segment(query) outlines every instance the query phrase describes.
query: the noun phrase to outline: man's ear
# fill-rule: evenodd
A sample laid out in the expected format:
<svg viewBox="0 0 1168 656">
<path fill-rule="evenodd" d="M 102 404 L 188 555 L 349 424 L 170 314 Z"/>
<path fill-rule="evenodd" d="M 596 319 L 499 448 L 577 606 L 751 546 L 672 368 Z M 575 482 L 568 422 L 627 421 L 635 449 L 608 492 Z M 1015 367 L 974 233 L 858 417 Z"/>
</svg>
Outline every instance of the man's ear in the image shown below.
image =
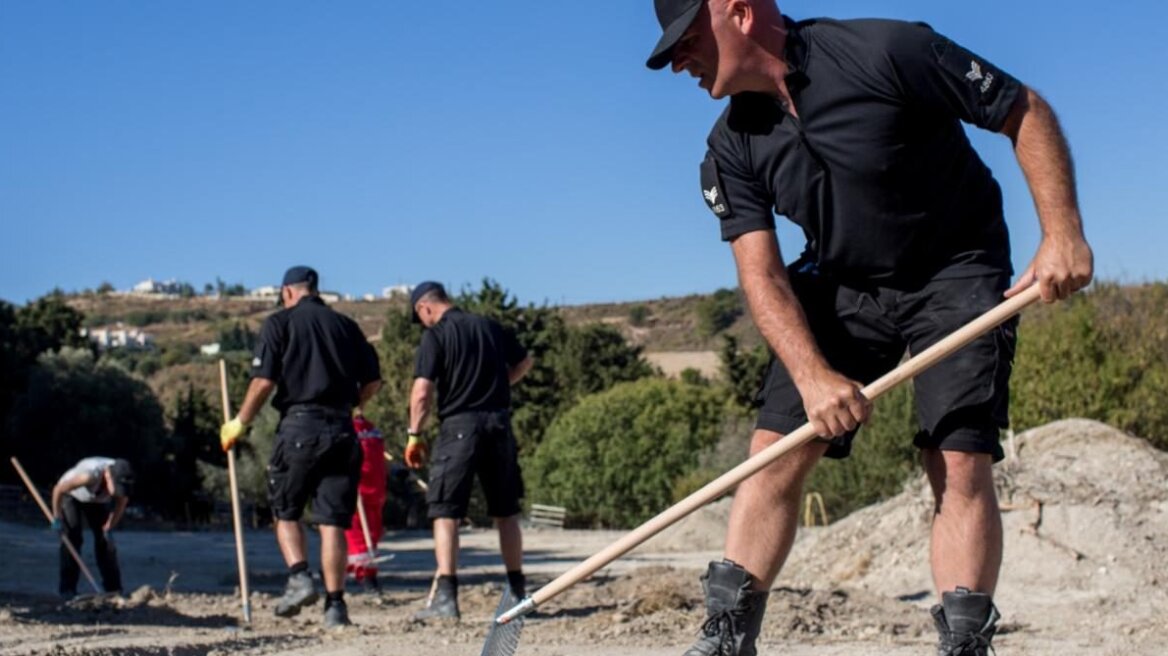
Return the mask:
<svg viewBox="0 0 1168 656">
<path fill-rule="evenodd" d="M 753 26 L 753 8 L 750 2 L 746 0 L 728 0 L 726 9 L 730 21 L 739 29 L 742 34 L 749 34 Z"/>
</svg>

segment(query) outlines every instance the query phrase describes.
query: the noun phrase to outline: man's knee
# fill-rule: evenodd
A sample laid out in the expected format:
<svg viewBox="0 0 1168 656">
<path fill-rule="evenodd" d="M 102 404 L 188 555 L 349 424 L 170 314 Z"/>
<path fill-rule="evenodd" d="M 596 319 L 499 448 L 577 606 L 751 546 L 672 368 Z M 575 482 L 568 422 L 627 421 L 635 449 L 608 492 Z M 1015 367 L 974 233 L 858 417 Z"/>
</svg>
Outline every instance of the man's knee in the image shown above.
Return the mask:
<svg viewBox="0 0 1168 656">
<path fill-rule="evenodd" d="M 826 443 L 811 442 L 798 447 L 769 464 L 751 479 L 747 479 L 746 483 L 754 481 L 779 495 L 789 493 L 798 496 L 804 480 L 829 447 Z M 768 430 L 758 429 L 752 436 L 750 453 L 752 457 L 783 438 L 781 434 Z"/>
<path fill-rule="evenodd" d="M 992 471 L 993 460 L 991 454 L 945 450 L 926 450 L 925 455 L 926 468 L 938 503 L 942 499 L 962 499 L 971 500 L 994 494 Z"/>
</svg>

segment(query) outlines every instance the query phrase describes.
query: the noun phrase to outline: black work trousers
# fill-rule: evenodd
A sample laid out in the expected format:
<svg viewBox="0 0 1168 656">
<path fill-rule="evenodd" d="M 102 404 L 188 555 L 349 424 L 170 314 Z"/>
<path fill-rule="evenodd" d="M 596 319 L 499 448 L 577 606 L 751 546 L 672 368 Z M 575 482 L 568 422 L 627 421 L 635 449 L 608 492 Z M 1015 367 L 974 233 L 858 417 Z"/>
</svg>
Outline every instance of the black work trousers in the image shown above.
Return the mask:
<svg viewBox="0 0 1168 656">
<path fill-rule="evenodd" d="M 108 503 L 82 503 L 66 493 L 61 502 L 62 523 L 65 534 L 78 553 L 82 554 L 83 538 L 83 517 L 93 533 L 94 549 L 103 587 L 106 592 L 121 592 L 122 586 L 115 545 L 106 536 L 103 529 L 111 511 Z M 76 594 L 81 569 L 63 543 L 59 548 L 59 593 L 64 596 L 72 596 Z"/>
</svg>

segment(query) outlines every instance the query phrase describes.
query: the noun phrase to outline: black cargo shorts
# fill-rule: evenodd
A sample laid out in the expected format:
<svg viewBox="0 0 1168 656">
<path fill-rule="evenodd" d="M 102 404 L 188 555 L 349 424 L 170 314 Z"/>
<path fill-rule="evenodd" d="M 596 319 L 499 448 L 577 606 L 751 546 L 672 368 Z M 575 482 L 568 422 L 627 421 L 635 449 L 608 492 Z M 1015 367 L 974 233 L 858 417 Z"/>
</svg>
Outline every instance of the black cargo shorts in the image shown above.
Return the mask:
<svg viewBox="0 0 1168 656">
<path fill-rule="evenodd" d="M 836 371 L 867 385 L 899 364 L 907 348 L 912 355 L 923 351 L 1001 302 L 1009 281 L 1008 274 L 934 280 L 917 289 L 903 290 L 877 286 L 851 287 L 830 280 L 795 263 L 789 270 L 791 284 L 803 307 L 821 352 Z M 1015 317 L 939 362 L 915 378 L 914 389 L 920 430 L 914 441 L 916 447 L 991 454 L 996 462 L 1004 457 L 999 434 L 1008 424 L 1008 384 L 1014 355 L 1017 321 Z M 802 399 L 786 369 L 773 356 L 755 404 L 760 407 L 756 428 L 788 434 L 807 422 Z M 831 440 L 826 457 L 843 458 L 849 454 L 856 431 Z"/>
<path fill-rule="evenodd" d="M 274 515 L 278 520 L 296 521 L 300 519 L 307 503 L 311 500 L 313 516 L 319 524 L 349 528 L 355 508 L 362 456 L 352 425 L 351 415 L 342 410 L 294 406 L 285 413 L 279 424 L 268 468 L 269 496 Z"/>
<path fill-rule="evenodd" d="M 520 512 L 520 502 L 525 492 L 517 454 L 517 446 L 511 428 L 509 414 L 504 411 L 492 412 L 470 412 L 449 416 L 442 420 L 438 438 L 433 445 L 427 499 L 429 517 L 461 519 L 466 516 L 474 477 L 477 473 L 487 502 L 490 517 L 509 517 Z"/>
</svg>

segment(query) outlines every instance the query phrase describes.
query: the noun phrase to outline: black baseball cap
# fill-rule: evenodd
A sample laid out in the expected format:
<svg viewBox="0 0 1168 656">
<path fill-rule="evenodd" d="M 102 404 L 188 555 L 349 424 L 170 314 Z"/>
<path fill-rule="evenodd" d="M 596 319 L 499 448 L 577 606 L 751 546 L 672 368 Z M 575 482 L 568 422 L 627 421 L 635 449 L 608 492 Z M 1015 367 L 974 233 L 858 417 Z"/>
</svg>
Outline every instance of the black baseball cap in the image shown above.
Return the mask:
<svg viewBox="0 0 1168 656">
<path fill-rule="evenodd" d="M 663 33 L 646 63 L 647 67 L 654 70 L 660 70 L 669 65 L 672 59 L 674 47 L 688 29 L 701 9 L 706 0 L 654 0 L 656 16 L 662 29 Z"/>
<path fill-rule="evenodd" d="M 425 281 L 412 288 L 410 295 L 410 300 L 411 318 L 414 323 L 422 323 L 416 311 L 416 305 L 424 296 L 432 291 L 438 291 L 440 294 L 445 295 L 445 290 L 442 284 L 434 281 Z"/>
<path fill-rule="evenodd" d="M 123 497 L 130 497 L 135 480 L 133 470 L 129 462 L 123 459 L 115 459 L 113 463 L 109 468 L 110 475 L 113 482 L 112 496 Z"/>
<path fill-rule="evenodd" d="M 308 283 L 309 287 L 313 289 L 317 288 L 319 278 L 317 273 L 313 268 L 306 266 L 300 265 L 289 268 L 283 276 L 282 286 L 285 286 L 302 283 Z"/>
</svg>

